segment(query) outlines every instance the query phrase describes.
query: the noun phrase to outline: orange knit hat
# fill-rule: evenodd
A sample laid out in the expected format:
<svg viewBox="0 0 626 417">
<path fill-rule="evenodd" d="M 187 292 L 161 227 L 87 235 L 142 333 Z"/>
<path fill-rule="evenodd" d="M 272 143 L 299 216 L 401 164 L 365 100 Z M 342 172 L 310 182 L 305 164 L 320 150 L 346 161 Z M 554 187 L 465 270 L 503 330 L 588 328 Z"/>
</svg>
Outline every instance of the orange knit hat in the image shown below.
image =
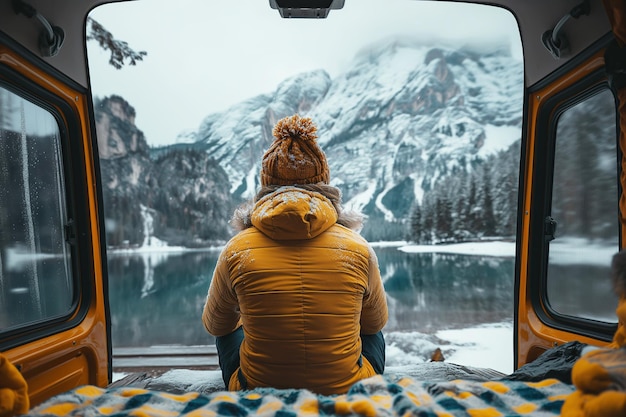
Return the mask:
<svg viewBox="0 0 626 417">
<path fill-rule="evenodd" d="M 318 145 L 316 141 L 317 137 L 316 133 L 317 129 L 310 118 L 303 118 L 296 114 L 279 120 L 273 130 L 274 141 L 263 157 L 260 176 L 262 185 L 278 185 L 311 184 L 322 182 L 328 184 L 330 180 L 330 174 L 325 154 Z"/>
</svg>

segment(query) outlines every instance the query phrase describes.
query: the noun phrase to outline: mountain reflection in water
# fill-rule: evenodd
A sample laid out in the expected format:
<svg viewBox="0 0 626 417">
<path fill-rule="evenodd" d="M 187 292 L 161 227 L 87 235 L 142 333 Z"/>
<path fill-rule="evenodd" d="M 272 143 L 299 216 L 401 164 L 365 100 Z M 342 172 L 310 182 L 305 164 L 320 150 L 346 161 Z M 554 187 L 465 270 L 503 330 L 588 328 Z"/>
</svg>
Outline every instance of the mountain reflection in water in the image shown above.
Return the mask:
<svg viewBox="0 0 626 417">
<path fill-rule="evenodd" d="M 409 332 L 434 333 L 439 330 L 470 327 L 487 323 L 512 322 L 513 308 L 514 258 L 425 253 L 404 253 L 393 247 L 381 247 L 375 249 L 378 256 L 381 273 L 388 296 L 389 320 L 385 332 Z M 200 318 L 208 288 L 219 251 L 211 250 L 202 252 L 109 254 L 109 284 L 113 347 L 164 345 L 200 345 L 213 343 L 214 339 L 206 333 Z"/>
</svg>

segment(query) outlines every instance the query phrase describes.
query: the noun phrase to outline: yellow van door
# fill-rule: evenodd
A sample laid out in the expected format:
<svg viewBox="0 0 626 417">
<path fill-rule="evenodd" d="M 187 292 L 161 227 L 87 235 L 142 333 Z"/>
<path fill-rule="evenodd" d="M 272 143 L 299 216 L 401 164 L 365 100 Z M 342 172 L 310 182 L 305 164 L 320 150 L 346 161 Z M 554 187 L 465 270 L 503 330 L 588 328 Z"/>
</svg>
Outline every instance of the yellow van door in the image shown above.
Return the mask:
<svg viewBox="0 0 626 417">
<path fill-rule="evenodd" d="M 532 361 L 549 348 L 574 340 L 600 346 L 610 342 L 617 327 L 616 309 L 618 298 L 613 289 L 610 273 L 611 258 L 622 246 L 622 229 L 619 200 L 623 189 L 622 152 L 619 139 L 617 95 L 609 82 L 605 66 L 605 51 L 615 37 L 610 32 L 548 77 L 529 89 L 526 98 L 526 119 L 523 149 L 518 252 L 516 276 L 516 325 L 515 356 L 516 368 Z"/>
<path fill-rule="evenodd" d="M 103 267 L 102 226 L 99 213 L 99 191 L 97 158 L 90 121 L 94 117 L 88 90 L 72 81 L 4 34 L 0 33 L 0 351 L 21 373 L 27 381 L 31 407 L 52 396 L 82 384 L 107 385 L 111 374 L 108 311 Z"/>
</svg>

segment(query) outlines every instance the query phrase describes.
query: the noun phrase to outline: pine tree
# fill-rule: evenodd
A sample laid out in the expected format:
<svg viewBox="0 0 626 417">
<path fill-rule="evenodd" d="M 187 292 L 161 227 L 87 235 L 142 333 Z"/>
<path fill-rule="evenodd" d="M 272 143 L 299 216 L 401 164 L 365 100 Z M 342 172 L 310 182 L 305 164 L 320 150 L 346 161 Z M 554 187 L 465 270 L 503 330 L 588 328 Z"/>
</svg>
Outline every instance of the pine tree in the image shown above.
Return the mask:
<svg viewBox="0 0 626 417">
<path fill-rule="evenodd" d="M 492 178 L 494 178 L 492 190 L 494 211 L 494 215 L 496 219 L 496 235 L 506 237 L 514 237 L 516 232 L 518 198 L 520 154 L 520 142 L 517 141 L 506 150 L 495 155 L 489 159 L 488 164 L 493 166 L 492 171 Z"/>
<path fill-rule="evenodd" d="M 412 212 L 410 220 L 410 225 L 411 235 L 410 239 L 414 242 L 419 244 L 424 242 L 424 236 L 422 222 L 422 214 L 421 207 L 419 202 L 415 202 Z"/>
<path fill-rule="evenodd" d="M 433 205 L 430 201 L 430 197 L 425 196 L 423 200 L 422 209 L 422 238 L 424 243 L 428 244 L 433 243 L 434 233 L 434 228 L 435 214 Z"/>
<path fill-rule="evenodd" d="M 471 172 L 469 180 L 469 186 L 465 216 L 464 216 L 467 222 L 467 229 L 469 233 L 473 237 L 477 235 L 479 229 L 479 225 L 477 223 L 477 219 L 480 209 L 478 206 L 478 201 L 477 188 L 475 176 L 474 172 Z"/>
<path fill-rule="evenodd" d="M 438 197 L 435 204 L 436 206 L 435 237 L 439 242 L 447 241 L 452 236 L 451 217 L 451 209 L 449 200 L 443 195 Z"/>
<path fill-rule="evenodd" d="M 483 185 L 481 210 L 480 214 L 481 214 L 480 226 L 483 235 L 490 236 L 494 236 L 496 228 L 496 220 L 494 214 L 491 179 L 489 166 L 483 166 L 482 172 L 483 172 Z"/>
<path fill-rule="evenodd" d="M 86 38 L 88 40 L 94 40 L 106 51 L 110 51 L 110 55 L 109 64 L 117 69 L 121 69 L 125 65 L 125 61 L 128 60 L 129 65 L 136 65 L 137 61 L 142 61 L 147 52 L 143 51 L 136 51 L 130 47 L 127 42 L 115 39 L 113 35 L 94 19 L 90 17 L 87 18 L 88 30 Z"/>
</svg>

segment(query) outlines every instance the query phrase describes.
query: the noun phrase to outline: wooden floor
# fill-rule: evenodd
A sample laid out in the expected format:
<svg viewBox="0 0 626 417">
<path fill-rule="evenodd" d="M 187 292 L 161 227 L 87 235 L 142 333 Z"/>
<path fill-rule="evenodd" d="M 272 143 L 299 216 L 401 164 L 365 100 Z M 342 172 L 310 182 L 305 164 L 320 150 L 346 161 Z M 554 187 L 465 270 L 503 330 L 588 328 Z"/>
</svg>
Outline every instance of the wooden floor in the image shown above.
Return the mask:
<svg viewBox="0 0 626 417">
<path fill-rule="evenodd" d="M 215 369 L 219 368 L 219 364 L 215 345 L 208 345 L 206 346 L 163 346 L 116 348 L 113 349 L 113 364 L 114 372 L 123 372 L 130 370 L 141 368 L 148 369 L 158 368 Z"/>
</svg>

